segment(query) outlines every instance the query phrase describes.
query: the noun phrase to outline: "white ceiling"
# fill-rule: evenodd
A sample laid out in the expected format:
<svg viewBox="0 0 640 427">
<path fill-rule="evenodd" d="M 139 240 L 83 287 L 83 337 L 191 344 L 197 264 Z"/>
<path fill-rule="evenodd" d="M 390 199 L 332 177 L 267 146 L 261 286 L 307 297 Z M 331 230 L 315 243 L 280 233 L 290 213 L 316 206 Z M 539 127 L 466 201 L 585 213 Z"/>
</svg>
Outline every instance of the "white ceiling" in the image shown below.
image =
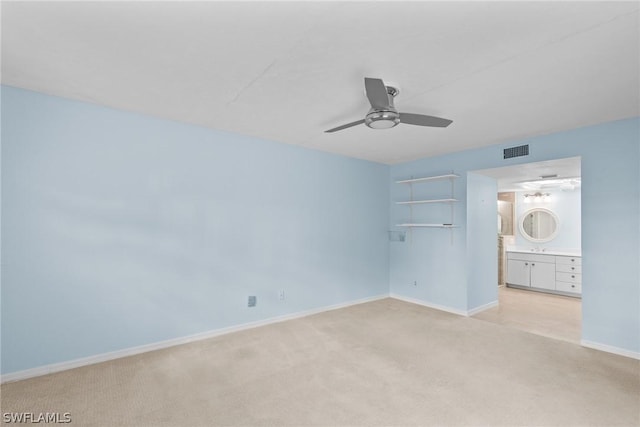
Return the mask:
<svg viewBox="0 0 640 427">
<path fill-rule="evenodd" d="M 640 115 L 640 2 L 135 2 L 4 2 L 2 6 L 2 83 L 18 87 L 223 130 L 389 164 Z M 390 130 L 372 130 L 363 125 L 327 135 L 323 130 L 363 118 L 369 107 L 363 88 L 363 76 L 380 78 L 399 84 L 398 110 L 450 118 L 454 123 L 445 129 L 400 125 Z"/>
</svg>

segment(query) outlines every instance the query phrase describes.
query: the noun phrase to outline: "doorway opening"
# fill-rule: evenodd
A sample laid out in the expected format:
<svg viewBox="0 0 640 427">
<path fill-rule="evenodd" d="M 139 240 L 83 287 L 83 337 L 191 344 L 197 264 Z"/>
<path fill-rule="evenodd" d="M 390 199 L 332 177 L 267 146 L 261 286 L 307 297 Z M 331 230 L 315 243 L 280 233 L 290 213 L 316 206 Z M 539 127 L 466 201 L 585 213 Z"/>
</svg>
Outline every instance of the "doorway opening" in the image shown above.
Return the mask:
<svg viewBox="0 0 640 427">
<path fill-rule="evenodd" d="M 501 324 L 552 338 L 578 343 L 581 339 L 582 307 L 581 301 L 582 283 L 581 230 L 581 157 L 567 158 L 482 170 L 473 172 L 495 179 L 498 191 L 496 195 L 497 217 L 498 284 L 498 306 L 478 313 L 473 318 Z"/>
</svg>

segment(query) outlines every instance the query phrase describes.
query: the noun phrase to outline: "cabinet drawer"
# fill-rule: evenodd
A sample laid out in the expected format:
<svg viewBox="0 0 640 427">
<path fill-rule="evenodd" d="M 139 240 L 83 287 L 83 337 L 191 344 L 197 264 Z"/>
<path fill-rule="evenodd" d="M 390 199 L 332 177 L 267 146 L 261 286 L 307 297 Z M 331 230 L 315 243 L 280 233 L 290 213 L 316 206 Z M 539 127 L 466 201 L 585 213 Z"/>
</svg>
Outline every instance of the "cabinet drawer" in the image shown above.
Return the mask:
<svg viewBox="0 0 640 427">
<path fill-rule="evenodd" d="M 558 256 L 557 256 L 556 257 L 556 263 L 559 264 L 577 265 L 581 265 L 581 257 Z"/>
<path fill-rule="evenodd" d="M 581 265 L 561 264 L 556 264 L 556 272 L 564 272 L 581 274 Z"/>
<path fill-rule="evenodd" d="M 573 283 L 560 281 L 556 281 L 556 290 L 559 291 L 566 292 L 581 293 L 581 283 Z"/>
<path fill-rule="evenodd" d="M 581 283 L 581 274 L 570 273 L 564 272 L 556 272 L 556 280 L 558 281 L 574 283 Z"/>
</svg>

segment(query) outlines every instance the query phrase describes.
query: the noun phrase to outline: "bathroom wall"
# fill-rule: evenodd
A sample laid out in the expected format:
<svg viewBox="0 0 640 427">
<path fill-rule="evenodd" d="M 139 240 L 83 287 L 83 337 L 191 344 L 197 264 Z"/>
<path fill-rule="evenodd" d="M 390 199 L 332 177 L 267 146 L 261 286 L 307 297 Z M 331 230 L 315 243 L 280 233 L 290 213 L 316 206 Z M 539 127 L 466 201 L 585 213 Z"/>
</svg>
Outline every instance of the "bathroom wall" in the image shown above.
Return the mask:
<svg viewBox="0 0 640 427">
<path fill-rule="evenodd" d="M 515 246 L 523 247 L 529 247 L 534 246 L 542 248 L 567 249 L 580 250 L 581 246 L 581 189 L 577 188 L 573 190 L 564 191 L 557 189 L 540 191 L 551 195 L 549 202 L 538 202 L 532 201 L 528 203 L 524 203 L 524 194 L 536 193 L 531 191 L 516 192 L 516 202 L 515 207 L 517 222 L 515 238 Z M 523 236 L 519 226 L 526 211 L 534 208 L 543 208 L 548 209 L 555 213 L 559 220 L 559 225 L 558 234 L 552 241 L 541 243 L 534 243 L 528 240 Z"/>
</svg>

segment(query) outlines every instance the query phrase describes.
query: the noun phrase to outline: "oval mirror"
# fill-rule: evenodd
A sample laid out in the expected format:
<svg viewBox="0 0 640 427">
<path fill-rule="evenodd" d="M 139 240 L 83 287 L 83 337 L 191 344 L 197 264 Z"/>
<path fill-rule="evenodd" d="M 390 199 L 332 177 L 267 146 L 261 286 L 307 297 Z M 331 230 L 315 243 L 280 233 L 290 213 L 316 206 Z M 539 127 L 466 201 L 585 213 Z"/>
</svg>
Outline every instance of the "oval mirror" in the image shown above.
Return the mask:
<svg viewBox="0 0 640 427">
<path fill-rule="evenodd" d="M 559 221 L 557 216 L 550 210 L 542 208 L 534 208 L 524 213 L 519 224 L 521 233 L 528 240 L 534 242 L 547 242 L 556 237 L 559 227 Z"/>
</svg>

